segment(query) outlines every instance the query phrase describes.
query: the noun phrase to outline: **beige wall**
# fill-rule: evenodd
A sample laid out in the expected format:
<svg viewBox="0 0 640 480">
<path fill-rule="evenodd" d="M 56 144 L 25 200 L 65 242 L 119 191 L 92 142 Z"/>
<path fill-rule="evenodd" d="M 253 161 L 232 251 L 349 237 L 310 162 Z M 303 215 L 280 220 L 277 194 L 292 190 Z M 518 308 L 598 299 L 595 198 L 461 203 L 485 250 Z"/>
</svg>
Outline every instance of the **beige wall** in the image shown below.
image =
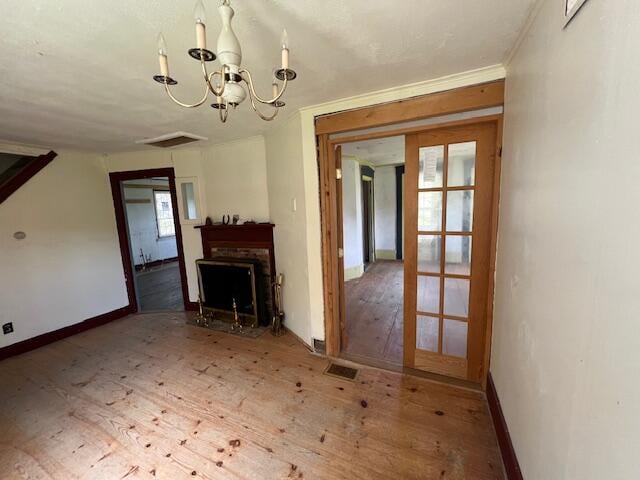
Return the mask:
<svg viewBox="0 0 640 480">
<path fill-rule="evenodd" d="M 311 318 L 307 261 L 306 236 L 307 230 L 305 213 L 306 209 L 304 192 L 302 155 L 300 139 L 301 129 L 300 116 L 296 113 L 269 133 L 266 137 L 267 171 L 268 179 L 269 205 L 272 222 L 276 225 L 274 233 L 276 262 L 278 272 L 284 274 L 283 299 L 285 315 L 285 325 L 306 343 L 311 344 Z"/>
<path fill-rule="evenodd" d="M 200 206 L 203 218 L 210 215 L 214 221 L 220 221 L 223 214 L 239 214 L 243 220 L 253 219 L 257 221 L 269 221 L 269 201 L 267 191 L 266 158 L 263 136 L 257 136 L 233 142 L 211 146 L 206 145 L 200 148 L 184 148 L 169 150 L 150 149 L 142 151 L 114 154 L 105 156 L 105 163 L 109 172 L 136 170 L 156 168 L 173 167 L 178 181 L 182 177 L 195 177 L 199 180 L 200 194 Z M 197 301 L 198 295 L 197 273 L 195 265 L 195 260 L 203 257 L 200 233 L 192 224 L 183 222 L 181 218 L 181 223 L 190 301 Z"/>
<path fill-rule="evenodd" d="M 58 157 L 4 202 L 0 206 L 0 324 L 13 321 L 15 333 L 0 336 L 1 347 L 80 322 L 90 318 L 128 305 L 124 276 L 119 248 L 110 185 L 100 157 L 96 155 L 60 151 Z M 24 231 L 27 235 L 24 240 L 15 240 L 13 234 L 17 231 Z"/>
<path fill-rule="evenodd" d="M 638 217 L 640 167 L 637 113 L 640 109 L 638 82 L 640 75 L 640 3 L 635 0 L 589 0 L 568 28 L 564 30 L 561 1 L 545 0 L 508 69 L 495 316 L 491 370 L 525 479 L 564 480 L 630 479 L 639 477 L 640 422 L 639 345 L 640 284 L 638 279 L 640 224 Z"/>
</svg>

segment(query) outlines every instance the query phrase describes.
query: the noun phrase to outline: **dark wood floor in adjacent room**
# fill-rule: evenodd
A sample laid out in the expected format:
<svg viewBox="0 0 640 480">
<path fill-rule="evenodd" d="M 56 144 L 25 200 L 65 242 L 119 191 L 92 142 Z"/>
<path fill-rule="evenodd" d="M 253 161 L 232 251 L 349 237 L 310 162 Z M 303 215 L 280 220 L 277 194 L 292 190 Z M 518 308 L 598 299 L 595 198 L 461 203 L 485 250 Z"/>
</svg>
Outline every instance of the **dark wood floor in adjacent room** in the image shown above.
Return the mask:
<svg viewBox="0 0 640 480">
<path fill-rule="evenodd" d="M 136 272 L 136 286 L 139 297 L 139 307 L 141 312 L 166 311 L 179 311 L 184 310 L 184 306 L 179 265 L 178 261 L 173 261 L 142 271 Z"/>
<path fill-rule="evenodd" d="M 255 340 L 185 325 L 185 315 L 168 313 L 131 316 L 0 363 L 0 478 L 107 479 L 157 478 L 170 480 L 192 478 L 221 479 L 469 479 L 503 479 L 498 447 L 483 394 L 404 375 L 373 369 L 362 369 L 355 383 L 322 374 L 329 361 L 312 354 L 291 335 L 277 338 L 267 334 Z"/>
<path fill-rule="evenodd" d="M 403 261 L 381 260 L 372 263 L 361 277 L 345 282 L 347 341 L 343 348 L 345 353 L 361 357 L 365 357 L 391 364 L 401 365 L 403 353 Z"/>
</svg>

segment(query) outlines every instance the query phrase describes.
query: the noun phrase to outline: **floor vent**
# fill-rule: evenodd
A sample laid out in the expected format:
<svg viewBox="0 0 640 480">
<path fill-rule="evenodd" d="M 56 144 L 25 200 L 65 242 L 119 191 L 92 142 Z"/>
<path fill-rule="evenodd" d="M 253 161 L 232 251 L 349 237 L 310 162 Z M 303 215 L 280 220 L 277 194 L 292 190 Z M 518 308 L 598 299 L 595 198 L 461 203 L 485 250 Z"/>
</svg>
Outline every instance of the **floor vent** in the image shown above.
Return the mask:
<svg viewBox="0 0 640 480">
<path fill-rule="evenodd" d="M 168 148 L 175 147 L 186 144 L 199 141 L 207 140 L 208 138 L 185 132 L 175 132 L 154 138 L 140 140 L 135 143 L 148 145 L 163 148 Z"/>
<path fill-rule="evenodd" d="M 325 354 L 326 352 L 326 348 L 325 341 L 316 339 L 314 337 L 313 342 L 313 347 L 315 352 L 318 353 Z"/>
<path fill-rule="evenodd" d="M 334 363 L 330 363 L 330 364 L 324 373 L 328 375 L 337 377 L 348 380 L 355 380 L 359 370 Z"/>
</svg>

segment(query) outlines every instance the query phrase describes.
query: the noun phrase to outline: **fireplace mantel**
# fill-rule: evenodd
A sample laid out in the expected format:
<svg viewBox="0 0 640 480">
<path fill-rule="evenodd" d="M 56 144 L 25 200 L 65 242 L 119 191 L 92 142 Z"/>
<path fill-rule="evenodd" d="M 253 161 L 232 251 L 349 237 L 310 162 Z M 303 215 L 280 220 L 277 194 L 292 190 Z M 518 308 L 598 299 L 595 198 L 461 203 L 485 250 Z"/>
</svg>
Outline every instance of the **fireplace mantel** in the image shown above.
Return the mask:
<svg viewBox="0 0 640 480">
<path fill-rule="evenodd" d="M 195 228 L 200 230 L 202 242 L 203 256 L 206 260 L 217 257 L 256 258 L 262 261 L 264 276 L 264 287 L 267 294 L 267 307 L 270 315 L 273 315 L 274 302 L 272 286 L 276 278 L 273 231 L 275 225 L 270 223 L 238 224 L 217 224 L 196 226 Z"/>
<path fill-rule="evenodd" d="M 276 225 L 269 223 L 257 223 L 255 224 L 243 224 L 239 225 L 227 224 L 217 224 L 196 226 L 195 228 L 200 230 L 202 239 L 203 253 L 206 258 L 212 246 L 220 247 L 243 248 L 270 248 L 273 253 L 273 229 Z"/>
</svg>

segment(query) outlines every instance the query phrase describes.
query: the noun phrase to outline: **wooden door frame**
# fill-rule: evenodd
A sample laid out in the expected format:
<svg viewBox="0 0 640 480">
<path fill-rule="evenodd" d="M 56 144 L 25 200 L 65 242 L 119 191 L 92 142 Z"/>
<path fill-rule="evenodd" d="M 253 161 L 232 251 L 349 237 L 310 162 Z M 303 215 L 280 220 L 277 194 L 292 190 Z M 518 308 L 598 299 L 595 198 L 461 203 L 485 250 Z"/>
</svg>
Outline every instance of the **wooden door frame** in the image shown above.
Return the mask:
<svg viewBox="0 0 640 480">
<path fill-rule="evenodd" d="M 417 127 L 390 129 L 384 132 L 357 134 L 331 139 L 330 134 L 346 132 L 457 113 L 467 112 L 504 105 L 504 80 L 456 89 L 395 102 L 318 117 L 315 122 L 319 171 L 324 310 L 326 351 L 328 356 L 339 357 L 341 350 L 341 319 L 344 314 L 344 285 L 340 283 L 338 249 L 340 239 L 342 235 L 342 227 L 338 222 L 335 161 L 334 152 L 337 145 L 371 139 L 388 137 L 447 127 L 495 121 L 497 134 L 494 177 L 494 192 L 491 210 L 491 242 L 485 351 L 481 386 L 485 390 L 490 361 L 491 339 L 493 318 L 494 280 L 498 227 L 503 115 L 492 115 Z"/>
<path fill-rule="evenodd" d="M 124 200 L 121 187 L 121 182 L 128 180 L 147 179 L 155 177 L 167 177 L 169 182 L 169 190 L 171 194 L 177 252 L 181 282 L 181 287 L 185 311 L 193 309 L 189 297 L 181 227 L 177 199 L 177 192 L 175 178 L 175 172 L 173 168 L 159 168 L 151 169 L 113 172 L 109 174 L 114 206 L 120 248 L 131 314 L 139 311 L 136 295 L 133 266 L 133 258 L 130 250 Z"/>
</svg>

